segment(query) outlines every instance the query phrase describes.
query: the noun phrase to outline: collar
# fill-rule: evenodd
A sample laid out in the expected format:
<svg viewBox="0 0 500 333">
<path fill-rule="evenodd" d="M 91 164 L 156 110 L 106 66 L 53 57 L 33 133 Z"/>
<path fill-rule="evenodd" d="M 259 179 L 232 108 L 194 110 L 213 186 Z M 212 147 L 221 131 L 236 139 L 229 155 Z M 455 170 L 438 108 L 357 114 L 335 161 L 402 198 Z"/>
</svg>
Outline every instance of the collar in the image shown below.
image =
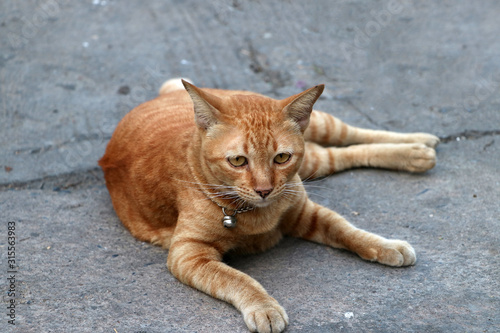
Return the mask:
<svg viewBox="0 0 500 333">
<path fill-rule="evenodd" d="M 215 204 L 222 209 L 223 216 L 222 223 L 225 228 L 231 229 L 236 227 L 237 221 L 236 215 L 242 213 L 248 212 L 253 210 L 256 208 L 253 206 L 249 206 L 237 209 L 230 209 L 222 205 L 216 201 L 206 192 L 204 187 L 201 182 L 200 183 L 195 175 L 195 179 L 200 188 L 201 192 Z M 232 211 L 232 214 L 229 214 L 228 211 Z"/>
</svg>

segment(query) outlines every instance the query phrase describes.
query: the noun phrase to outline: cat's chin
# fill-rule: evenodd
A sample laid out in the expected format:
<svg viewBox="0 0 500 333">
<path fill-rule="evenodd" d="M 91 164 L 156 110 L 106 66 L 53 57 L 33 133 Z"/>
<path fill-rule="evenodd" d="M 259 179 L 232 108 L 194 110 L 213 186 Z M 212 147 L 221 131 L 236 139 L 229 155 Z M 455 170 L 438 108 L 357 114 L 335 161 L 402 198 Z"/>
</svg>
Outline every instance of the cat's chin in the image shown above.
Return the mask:
<svg viewBox="0 0 500 333">
<path fill-rule="evenodd" d="M 262 208 L 267 207 L 273 203 L 275 201 L 273 200 L 263 199 L 265 200 L 260 200 L 253 202 L 251 202 L 251 205 L 258 208 Z"/>
</svg>

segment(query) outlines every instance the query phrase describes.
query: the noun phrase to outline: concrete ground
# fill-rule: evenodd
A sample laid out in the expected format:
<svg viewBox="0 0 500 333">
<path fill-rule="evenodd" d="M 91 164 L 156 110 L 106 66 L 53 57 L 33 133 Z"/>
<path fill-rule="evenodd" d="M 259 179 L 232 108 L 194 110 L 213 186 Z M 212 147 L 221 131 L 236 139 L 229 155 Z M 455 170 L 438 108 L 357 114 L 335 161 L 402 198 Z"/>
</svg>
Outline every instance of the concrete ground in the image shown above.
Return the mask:
<svg viewBox="0 0 500 333">
<path fill-rule="evenodd" d="M 417 250 L 418 260 L 415 267 L 396 269 L 363 261 L 353 254 L 290 238 L 265 254 L 231 259 L 230 264 L 254 277 L 286 308 L 290 318 L 289 332 L 500 332 L 500 38 L 500 4 L 497 0 L 420 2 L 408 0 L 278 1 L 132 1 L 4 0 L 0 2 L 0 242 L 2 306 L 0 332 L 247 332 L 242 317 L 234 308 L 178 282 L 165 268 L 167 251 L 133 239 L 114 214 L 101 171 L 95 166 L 118 121 L 133 107 L 155 96 L 160 84 L 169 77 L 187 76 L 200 86 L 253 90 L 279 99 L 321 82 L 328 88 L 315 106 L 357 126 L 406 132 L 425 131 L 441 136 L 437 167 L 423 175 L 364 169 L 345 172 L 312 184 L 310 197 L 346 216 L 359 227 L 390 237 L 408 240 Z M 15 232 L 14 251 L 9 250 L 8 228 Z"/>
</svg>

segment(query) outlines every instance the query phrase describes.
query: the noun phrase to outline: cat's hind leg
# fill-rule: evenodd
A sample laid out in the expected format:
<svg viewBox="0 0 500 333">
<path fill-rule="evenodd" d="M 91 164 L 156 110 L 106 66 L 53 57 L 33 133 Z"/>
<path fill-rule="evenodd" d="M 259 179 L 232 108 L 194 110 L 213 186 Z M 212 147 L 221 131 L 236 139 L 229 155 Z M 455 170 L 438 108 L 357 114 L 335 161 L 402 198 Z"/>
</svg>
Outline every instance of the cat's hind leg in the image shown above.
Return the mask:
<svg viewBox="0 0 500 333">
<path fill-rule="evenodd" d="M 330 147 L 326 148 L 314 143 L 306 142 L 304 159 L 299 170 L 299 176 L 303 179 L 309 179 L 322 177 L 351 168 L 362 167 L 372 167 L 406 171 L 413 172 L 424 172 L 434 167 L 436 163 L 436 154 L 435 150 L 421 143 L 389 144 L 391 143 L 375 144 L 362 144 L 339 148 L 337 147 Z"/>
<path fill-rule="evenodd" d="M 123 224 L 130 232 L 133 236 L 142 241 L 148 242 L 162 247 L 168 249 L 170 245 L 172 236 L 175 230 L 175 224 L 166 224 L 165 221 L 160 221 L 156 223 L 153 223 L 154 219 L 146 219 L 139 211 L 138 207 L 129 199 L 125 193 L 117 189 L 108 187 L 112 198 L 113 206 L 116 212 Z M 170 219 L 171 221 L 175 221 L 175 215 L 171 214 Z"/>
<path fill-rule="evenodd" d="M 439 144 L 439 138 L 433 135 L 425 133 L 398 133 L 389 131 L 364 129 L 348 125 L 337 118 L 324 112 L 314 110 L 312 113 L 309 126 L 305 132 L 305 140 L 314 142 L 326 146 L 346 146 L 355 144 L 370 143 L 422 143 L 429 147 L 434 148 Z"/>
<path fill-rule="evenodd" d="M 148 242 L 166 249 L 170 248 L 171 240 L 172 236 L 175 230 L 175 225 L 171 226 L 155 226 L 147 221 L 138 214 L 129 214 L 128 216 L 120 218 L 125 226 L 130 232 L 134 237 L 142 241 Z"/>
<path fill-rule="evenodd" d="M 295 209 L 289 212 L 284 221 L 281 227 L 284 234 L 328 245 L 335 248 L 346 249 L 356 253 L 365 260 L 374 261 L 387 265 L 396 267 L 412 265 L 416 263 L 416 257 L 415 252 L 411 245 L 405 241 L 388 239 L 355 227 L 338 214 L 309 200 L 305 194 L 300 204 L 296 205 Z"/>
</svg>

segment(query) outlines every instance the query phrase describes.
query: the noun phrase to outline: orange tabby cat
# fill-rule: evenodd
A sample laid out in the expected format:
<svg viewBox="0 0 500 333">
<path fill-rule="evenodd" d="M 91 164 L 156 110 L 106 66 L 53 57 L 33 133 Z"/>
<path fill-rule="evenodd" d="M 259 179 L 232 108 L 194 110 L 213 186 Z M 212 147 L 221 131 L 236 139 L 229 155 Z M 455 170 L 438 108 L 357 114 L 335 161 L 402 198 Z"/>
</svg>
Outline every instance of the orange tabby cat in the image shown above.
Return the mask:
<svg viewBox="0 0 500 333">
<path fill-rule="evenodd" d="M 200 89 L 185 81 L 176 79 L 165 82 L 159 97 L 135 108 L 120 122 L 107 147 L 105 155 L 100 161 L 115 210 L 121 220 L 134 236 L 169 249 L 167 267 L 180 281 L 232 304 L 242 312 L 246 325 L 253 332 L 282 332 L 289 321 L 285 310 L 253 278 L 222 263 L 222 256 L 229 251 L 252 253 L 271 248 L 285 235 L 302 238 L 355 252 L 364 259 L 392 266 L 414 265 L 416 258 L 413 248 L 405 241 L 387 239 L 356 228 L 336 213 L 309 200 L 300 179 L 325 176 L 349 168 L 366 166 L 423 172 L 435 166 L 435 146 L 440 142 L 437 137 L 425 133 L 403 134 L 354 128 L 325 113 L 311 110 L 325 87 L 320 85 L 283 100 L 275 100 L 252 92 Z M 348 146 L 343 149 L 327 146 Z"/>
</svg>

